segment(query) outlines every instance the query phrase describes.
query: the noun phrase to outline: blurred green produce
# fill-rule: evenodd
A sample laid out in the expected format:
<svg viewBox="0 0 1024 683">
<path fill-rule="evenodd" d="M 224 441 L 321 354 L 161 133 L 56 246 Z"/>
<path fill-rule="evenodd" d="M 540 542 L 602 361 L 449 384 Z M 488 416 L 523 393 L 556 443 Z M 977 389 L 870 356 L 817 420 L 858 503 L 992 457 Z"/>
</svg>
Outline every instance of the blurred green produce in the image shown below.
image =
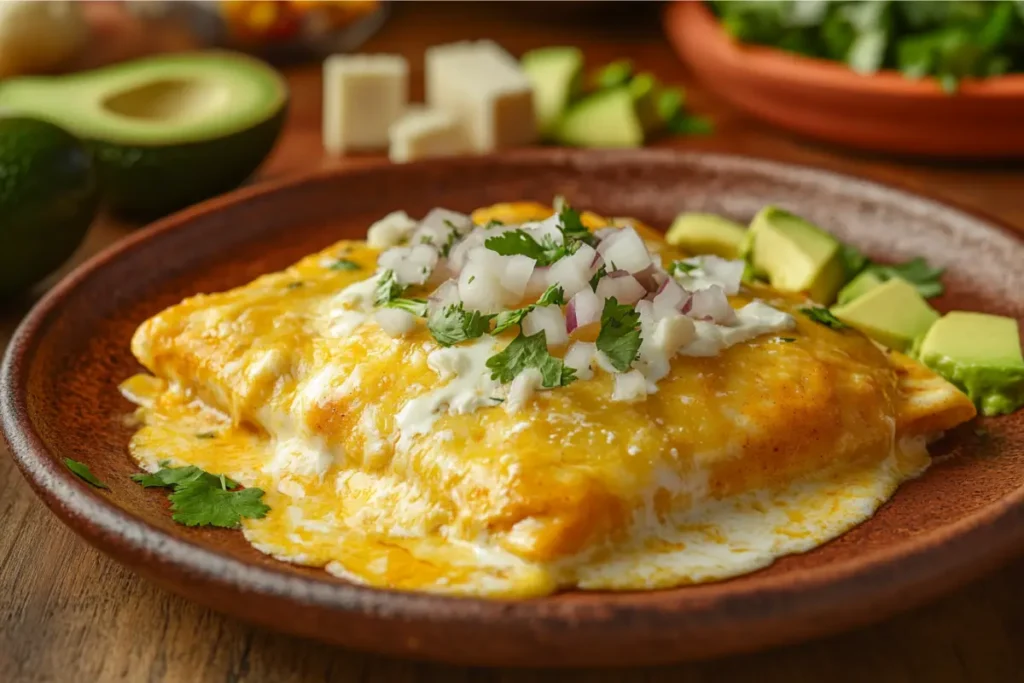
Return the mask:
<svg viewBox="0 0 1024 683">
<path fill-rule="evenodd" d="M 742 42 L 765 45 L 804 55 L 844 62 L 857 73 L 870 74 L 882 69 L 894 69 L 911 79 L 935 77 L 946 92 L 955 92 L 961 79 L 970 77 L 983 78 L 1024 71 L 1024 3 L 1019 0 L 980 1 L 883 1 L 807 0 L 725 1 L 717 0 L 710 4 L 727 32 Z"/>
</svg>

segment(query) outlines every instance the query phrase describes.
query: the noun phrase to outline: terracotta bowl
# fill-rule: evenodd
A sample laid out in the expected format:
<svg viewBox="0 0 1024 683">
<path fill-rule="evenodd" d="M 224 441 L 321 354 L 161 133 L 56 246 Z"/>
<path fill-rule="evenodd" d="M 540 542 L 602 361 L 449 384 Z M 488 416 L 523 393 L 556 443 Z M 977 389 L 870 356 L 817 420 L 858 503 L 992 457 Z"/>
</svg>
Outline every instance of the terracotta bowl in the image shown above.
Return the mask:
<svg viewBox="0 0 1024 683">
<path fill-rule="evenodd" d="M 133 409 L 118 393 L 116 384 L 139 369 L 128 350 L 131 333 L 145 318 L 191 294 L 234 287 L 342 238 L 360 238 L 371 221 L 399 207 L 419 216 L 437 205 L 464 210 L 508 199 L 546 201 L 562 193 L 575 205 L 610 215 L 632 215 L 662 227 L 680 210 L 718 211 L 744 221 L 769 201 L 799 211 L 875 256 L 898 260 L 919 254 L 948 269 L 940 308 L 968 308 L 1024 317 L 1024 243 L 1009 231 L 985 219 L 921 196 L 833 173 L 746 158 L 655 150 L 610 153 L 539 150 L 514 155 L 335 170 L 243 190 L 160 221 L 84 264 L 43 298 L 14 335 L 0 374 L 0 418 L 12 452 L 30 484 L 59 518 L 101 550 L 150 579 L 193 600 L 265 626 L 348 646 L 393 654 L 476 664 L 547 665 L 645 664 L 720 655 L 804 639 L 875 620 L 929 599 L 994 567 L 1024 547 L 1024 413 L 984 422 L 989 437 L 979 437 L 973 424 L 950 435 L 935 448 L 936 464 L 922 478 L 909 483 L 868 522 L 811 553 L 784 558 L 763 571 L 729 581 L 647 593 L 567 593 L 542 599 L 506 602 L 376 590 L 347 583 L 320 570 L 279 563 L 249 547 L 238 531 L 187 528 L 171 521 L 166 494 L 138 487 L 128 477 L 137 470 L 125 449 L 132 431 L 123 418 Z M 85 462 L 111 489 L 93 490 L 63 467 L 63 456 Z"/>
<path fill-rule="evenodd" d="M 957 95 L 944 94 L 934 79 L 912 81 L 891 70 L 863 77 L 839 63 L 795 55 L 767 47 L 740 45 L 724 32 L 713 14 L 700 2 L 673 2 L 668 5 L 664 18 L 666 34 L 681 57 L 705 87 L 737 107 L 778 126 L 824 141 L 869 151 L 937 157 L 1004 158 L 1024 156 L 1024 73 L 984 80 L 964 81 Z"/>
</svg>

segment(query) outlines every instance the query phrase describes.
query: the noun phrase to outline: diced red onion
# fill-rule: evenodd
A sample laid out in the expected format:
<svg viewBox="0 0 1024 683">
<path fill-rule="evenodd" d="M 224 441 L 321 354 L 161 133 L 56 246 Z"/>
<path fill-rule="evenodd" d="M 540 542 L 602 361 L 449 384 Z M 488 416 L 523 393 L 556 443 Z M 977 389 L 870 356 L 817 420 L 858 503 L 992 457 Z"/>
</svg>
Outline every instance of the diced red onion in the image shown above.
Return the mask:
<svg viewBox="0 0 1024 683">
<path fill-rule="evenodd" d="M 632 273 L 638 273 L 651 265 L 652 261 L 646 246 L 639 234 L 632 228 L 623 228 L 601 242 L 597 248 L 606 263 L 613 265 L 615 269 L 622 269 Z"/>
<path fill-rule="evenodd" d="M 561 346 L 568 342 L 568 335 L 566 331 L 566 322 L 560 308 L 556 306 L 546 306 L 533 309 L 522 321 L 522 330 L 528 337 L 544 330 L 548 347 L 554 347 Z"/>
<path fill-rule="evenodd" d="M 717 284 L 692 293 L 689 310 L 685 311 L 692 319 L 708 320 L 721 324 L 728 324 L 733 322 L 736 317 L 735 312 L 730 305 L 723 288 Z"/>
<path fill-rule="evenodd" d="M 641 300 L 647 292 L 643 285 L 630 275 L 609 275 L 598 282 L 596 296 L 601 299 L 615 298 L 621 304 L 631 305 Z"/>
<path fill-rule="evenodd" d="M 690 293 L 673 280 L 669 279 L 662 284 L 657 295 L 653 298 L 653 313 L 656 318 L 662 318 L 682 312 L 683 307 L 690 300 Z"/>
<path fill-rule="evenodd" d="M 591 267 L 595 254 L 595 250 L 587 245 L 581 245 L 575 253 L 557 261 L 549 267 L 547 280 L 549 285 L 557 285 L 561 287 L 566 297 L 570 298 L 584 289 L 589 288 L 589 281 L 593 274 Z"/>
<path fill-rule="evenodd" d="M 653 262 L 649 266 L 634 274 L 634 277 L 644 286 L 647 291 L 656 291 L 660 285 L 667 277 Z M 664 276 L 659 278 L 659 274 Z"/>
</svg>

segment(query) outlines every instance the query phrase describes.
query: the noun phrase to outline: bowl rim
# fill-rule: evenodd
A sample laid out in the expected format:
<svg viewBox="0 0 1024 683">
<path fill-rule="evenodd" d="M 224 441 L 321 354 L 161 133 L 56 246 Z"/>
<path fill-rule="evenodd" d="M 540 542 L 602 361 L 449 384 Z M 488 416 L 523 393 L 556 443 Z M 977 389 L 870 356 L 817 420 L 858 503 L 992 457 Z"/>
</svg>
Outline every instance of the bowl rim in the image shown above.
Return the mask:
<svg viewBox="0 0 1024 683">
<path fill-rule="evenodd" d="M 397 166 L 383 162 L 344 167 L 328 167 L 261 183 L 204 202 L 160 220 L 119 241 L 83 262 L 39 300 L 14 332 L 0 368 L 0 426 L 16 463 L 37 494 L 72 530 L 107 553 L 115 545 L 119 550 L 118 561 L 136 568 L 151 565 L 234 591 L 283 599 L 293 603 L 356 615 L 434 624 L 487 625 L 497 622 L 526 634 L 539 621 L 556 628 L 578 629 L 582 620 L 600 631 L 626 622 L 639 633 L 652 633 L 683 623 L 725 633 L 739 622 L 751 630 L 784 619 L 807 624 L 830 616 L 834 624 L 815 633 L 834 632 L 869 619 L 837 616 L 859 605 L 899 599 L 906 609 L 928 600 L 1010 560 L 1024 548 L 1024 487 L 946 526 L 826 569 L 798 569 L 767 580 L 755 591 L 741 591 L 716 600 L 693 600 L 684 589 L 614 594 L 608 599 L 582 602 L 546 598 L 517 601 L 408 592 L 343 583 L 294 574 L 240 560 L 177 537 L 129 513 L 75 477 L 59 460 L 65 454 L 51 453 L 33 427 L 27 392 L 37 345 L 71 293 L 115 260 L 129 256 L 131 251 L 150 240 L 183 227 L 196 218 L 309 183 L 343 180 L 350 175 L 435 166 L 473 167 L 494 163 L 564 163 L 586 166 L 588 157 L 653 161 L 689 158 L 723 166 L 736 165 L 827 179 L 925 200 L 1024 242 L 1024 236 L 1004 222 L 906 187 L 806 165 L 741 155 L 659 149 L 602 152 L 541 149 L 475 157 L 436 159 Z M 723 610 L 729 611 L 730 620 L 716 620 Z M 790 642 L 791 635 L 767 644 Z"/>
<path fill-rule="evenodd" d="M 852 94 L 905 97 L 942 102 L 954 102 L 958 99 L 1015 100 L 1024 98 L 1024 73 L 1014 73 L 982 79 L 974 78 L 962 79 L 956 94 L 949 94 L 942 90 L 934 76 L 910 80 L 894 69 L 884 69 L 869 75 L 860 75 L 841 62 L 796 54 L 768 46 L 741 43 L 727 34 L 703 0 L 675 0 L 667 5 L 664 17 L 665 23 L 674 25 L 684 41 L 699 43 L 706 54 L 736 70 L 747 71 L 750 75 L 768 80 L 789 82 L 804 87 L 843 91 Z M 691 50 L 687 61 L 697 61 Z"/>
</svg>

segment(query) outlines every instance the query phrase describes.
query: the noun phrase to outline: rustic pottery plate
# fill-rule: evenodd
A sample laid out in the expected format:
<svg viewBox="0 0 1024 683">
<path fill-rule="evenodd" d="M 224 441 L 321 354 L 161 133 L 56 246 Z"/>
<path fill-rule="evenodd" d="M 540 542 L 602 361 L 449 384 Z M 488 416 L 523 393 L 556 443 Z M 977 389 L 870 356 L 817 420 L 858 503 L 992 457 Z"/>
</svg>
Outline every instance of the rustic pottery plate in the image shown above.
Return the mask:
<svg viewBox="0 0 1024 683">
<path fill-rule="evenodd" d="M 669 2 L 664 18 L 665 30 L 676 51 L 705 86 L 730 103 L 770 123 L 813 138 L 865 150 L 888 153 L 940 157 L 999 158 L 1024 157 L 1024 74 L 1013 74 L 985 80 L 965 80 L 955 96 L 945 94 L 934 79 L 909 80 L 893 70 L 866 76 L 857 74 L 841 63 L 795 55 L 769 47 L 738 44 L 722 30 L 716 19 L 702 2 Z"/>
<path fill-rule="evenodd" d="M 188 295 L 234 287 L 342 238 L 359 238 L 373 220 L 399 207 L 419 216 L 436 205 L 462 210 L 506 200 L 550 201 L 554 193 L 608 216 L 632 215 L 662 227 L 681 209 L 720 212 L 745 220 L 768 201 L 801 212 L 881 260 L 921 256 L 947 268 L 947 294 L 936 304 L 1024 317 L 1024 242 L 1000 225 L 931 199 L 825 171 L 739 157 L 654 151 L 602 153 L 557 150 L 346 170 L 325 170 L 295 180 L 249 188 L 169 217 L 91 260 L 54 288 L 24 320 L 7 352 L 2 371 L 2 424 L 12 451 L 30 484 L 57 515 L 92 544 L 152 580 L 195 601 L 262 625 L 360 649 L 464 663 L 503 665 L 585 665 L 654 663 L 715 656 L 805 639 L 879 619 L 934 597 L 998 565 L 1024 546 L 1024 412 L 960 429 L 935 448 L 936 464 L 923 477 L 904 486 L 874 518 L 839 539 L 804 555 L 788 557 L 755 574 L 723 582 L 648 593 L 569 593 L 517 603 L 391 592 L 352 585 L 318 570 L 280 563 L 250 548 L 237 531 L 186 528 L 171 521 L 165 496 L 129 481 L 136 469 L 126 450 L 131 430 L 124 418 L 133 409 L 118 393 L 116 384 L 139 369 L 129 352 L 129 337 L 142 320 Z M 85 462 L 111 489 L 93 490 L 62 465 L 64 456 Z"/>
</svg>

